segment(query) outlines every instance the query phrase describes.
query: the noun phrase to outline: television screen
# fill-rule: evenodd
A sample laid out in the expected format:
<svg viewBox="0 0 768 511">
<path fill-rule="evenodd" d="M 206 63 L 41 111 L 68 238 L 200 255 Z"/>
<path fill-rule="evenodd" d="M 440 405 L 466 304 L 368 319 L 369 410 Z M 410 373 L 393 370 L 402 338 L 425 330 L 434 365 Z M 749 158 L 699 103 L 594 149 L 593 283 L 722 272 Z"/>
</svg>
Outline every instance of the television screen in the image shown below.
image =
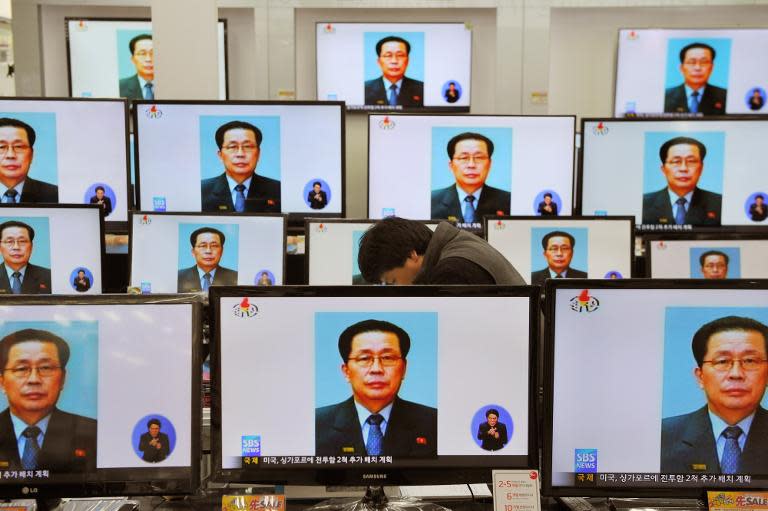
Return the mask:
<svg viewBox="0 0 768 511">
<path fill-rule="evenodd" d="M 452 219 L 462 224 L 482 223 L 482 215 L 537 215 L 545 195 L 549 195 L 556 206 L 552 214 L 570 216 L 572 208 L 572 197 L 575 118 L 571 116 L 517 116 L 369 115 L 369 132 L 368 217 L 379 218 L 394 215 L 407 218 Z"/>
<path fill-rule="evenodd" d="M 128 124 L 127 103 L 123 100 L 45 99 L 36 98 L 0 98 L 0 149 L 7 153 L 0 163 L 0 187 L 3 203 L 41 203 L 100 204 L 108 222 L 126 222 L 129 207 L 127 138 Z"/>
<path fill-rule="evenodd" d="M 342 23 L 325 22 L 316 24 L 317 100 L 345 101 L 348 109 L 379 111 L 384 110 L 440 110 L 466 112 L 470 110 L 472 35 L 470 26 L 464 23 Z"/>
<path fill-rule="evenodd" d="M 306 272 L 309 285 L 363 285 L 380 284 L 367 282 L 362 276 L 358 264 L 359 242 L 364 232 L 376 222 L 371 220 L 326 220 L 308 219 L 305 223 L 305 260 Z M 426 225 L 434 231 L 437 226 L 437 222 L 425 221 Z"/>
<path fill-rule="evenodd" d="M 768 258 L 768 235 L 753 233 L 732 233 L 716 235 L 700 235 L 693 239 L 687 236 L 657 235 L 645 237 L 646 275 L 652 278 L 660 278 L 751 279 L 768 278 L 768 267 L 765 263 Z"/>
<path fill-rule="evenodd" d="M 201 341 L 201 307 L 190 298 L 117 296 L 109 297 L 84 297 L 68 299 L 38 297 L 8 298 L 0 311 L 0 361 L 3 365 L 2 394 L 0 398 L 0 495 L 6 498 L 192 493 L 199 482 L 200 366 L 198 347 Z"/>
<path fill-rule="evenodd" d="M 531 363 L 538 315 L 537 288 L 445 286 L 352 287 L 305 286 L 277 288 L 211 288 L 215 320 L 214 389 L 212 441 L 214 479 L 228 481 L 340 484 L 459 483 L 490 481 L 492 468 L 533 468 L 537 458 L 534 415 L 535 365 Z M 270 392 L 253 392 L 253 374 L 270 381 Z M 472 311 L 472 321 L 467 321 L 467 309 Z M 477 325 L 482 325 L 483 335 L 477 335 Z"/>
<path fill-rule="evenodd" d="M 163 101 L 159 102 L 138 102 L 133 110 L 136 148 L 137 185 L 140 207 L 148 211 L 258 212 L 293 213 L 302 216 L 344 216 L 344 116 L 342 102 L 197 102 Z"/>
<path fill-rule="evenodd" d="M 705 489 L 764 489 L 768 483 L 768 457 L 764 456 L 768 416 L 764 395 L 768 378 L 766 343 L 768 336 L 768 285 L 767 281 L 713 282 L 673 280 L 574 281 L 550 279 L 546 289 L 548 320 L 544 352 L 549 376 L 545 384 L 545 430 L 542 473 L 544 495 L 637 496 L 703 496 Z"/>
<path fill-rule="evenodd" d="M 74 97 L 122 97 L 132 100 L 155 98 L 154 84 L 155 72 L 151 21 L 138 19 L 102 19 L 92 18 L 80 19 L 66 18 L 70 95 Z M 220 100 L 227 98 L 225 21 L 218 21 L 218 87 Z M 190 52 L 190 65 L 194 65 L 194 53 Z"/>
<path fill-rule="evenodd" d="M 0 294 L 101 294 L 103 286 L 102 273 L 104 251 L 104 232 L 100 209 L 94 205 L 25 206 L 4 204 L 0 209 Z M 73 242 L 77 248 L 73 250 Z"/>
<path fill-rule="evenodd" d="M 768 120 L 738 119 L 664 120 L 582 119 L 583 144 L 580 183 L 580 213 L 590 215 L 634 215 L 640 229 L 647 231 L 689 231 L 694 229 L 715 230 L 721 226 L 748 225 L 764 225 L 768 216 L 768 176 L 761 171 L 762 145 L 768 134 Z"/>
<path fill-rule="evenodd" d="M 634 242 L 634 223 L 632 217 L 584 217 L 580 218 L 504 217 L 496 218 L 486 217 L 485 233 L 488 242 L 508 259 L 528 284 L 542 286 L 545 280 L 551 278 L 569 278 L 618 279 L 631 277 Z"/>
<path fill-rule="evenodd" d="M 698 115 L 759 114 L 768 112 L 766 92 L 768 85 L 768 62 L 754 57 L 768 52 L 768 29 L 740 29 L 623 29 L 619 31 L 619 42 L 614 113 L 618 116 L 641 114 Z"/>
<path fill-rule="evenodd" d="M 205 291 L 212 285 L 282 285 L 284 276 L 286 234 L 285 216 L 280 215 L 229 215 L 171 214 L 139 212 L 131 214 L 130 259 L 131 263 L 130 286 L 140 290 L 142 294 L 198 292 Z"/>
</svg>

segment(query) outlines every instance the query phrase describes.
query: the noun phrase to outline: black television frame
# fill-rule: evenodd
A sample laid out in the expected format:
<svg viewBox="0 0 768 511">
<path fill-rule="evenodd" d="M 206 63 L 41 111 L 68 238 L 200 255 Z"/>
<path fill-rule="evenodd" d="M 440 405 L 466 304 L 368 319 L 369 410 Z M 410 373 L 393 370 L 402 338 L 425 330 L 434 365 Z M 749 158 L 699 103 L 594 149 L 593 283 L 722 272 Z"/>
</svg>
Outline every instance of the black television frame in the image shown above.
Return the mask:
<svg viewBox="0 0 768 511">
<path fill-rule="evenodd" d="M 287 221 L 292 225 L 303 225 L 304 217 L 341 218 L 346 217 L 346 139 L 344 102 L 338 101 L 266 101 L 260 100 L 256 101 L 184 100 L 138 100 L 132 102 L 132 115 L 134 142 L 134 150 L 136 210 L 142 210 L 140 187 L 141 177 L 140 158 L 140 145 L 138 121 L 138 108 L 142 105 L 199 105 L 244 106 L 331 106 L 335 105 L 340 107 L 340 158 L 341 170 L 340 177 L 341 189 L 338 194 L 341 199 L 341 213 L 297 212 L 282 211 L 279 213 L 287 215 Z"/>
<path fill-rule="evenodd" d="M 370 206 L 371 187 L 370 183 L 371 167 L 371 157 L 370 144 L 371 138 L 370 123 L 371 125 L 370 116 L 375 115 L 385 115 L 393 117 L 415 116 L 428 117 L 459 117 L 470 120 L 474 118 L 483 117 L 510 118 L 571 118 L 573 121 L 573 152 L 570 159 L 571 163 L 571 187 L 570 187 L 572 210 L 571 215 L 575 214 L 575 198 L 574 188 L 576 184 L 575 165 L 575 153 L 578 148 L 576 144 L 576 139 L 577 115 L 543 115 L 527 114 L 523 115 L 507 114 L 474 114 L 458 115 L 450 113 L 438 113 L 434 114 L 421 112 L 417 113 L 412 112 L 406 113 L 368 112 L 368 118 L 366 123 L 368 151 L 367 160 L 367 172 L 366 176 L 367 184 L 366 196 L 367 210 L 367 214 L 370 219 L 371 215 Z M 448 221 L 445 219 L 431 219 L 435 220 Z M 430 172 L 430 169 L 425 169 L 424 172 Z"/>
<path fill-rule="evenodd" d="M 130 289 L 133 266 L 133 253 L 135 237 L 133 236 L 134 216 L 142 216 L 146 215 L 157 216 L 180 216 L 192 218 L 200 217 L 204 216 L 228 218 L 271 217 L 283 217 L 283 235 L 282 268 L 283 280 L 285 280 L 286 262 L 287 227 L 288 227 L 287 215 L 275 213 L 239 213 L 197 212 L 159 212 L 137 211 L 131 211 L 129 214 L 129 233 L 128 256 L 128 277 L 127 284 Z M 172 293 L 160 293 L 163 294 L 174 294 Z"/>
<path fill-rule="evenodd" d="M 723 491 L 730 489 L 725 486 L 670 487 L 661 483 L 656 487 L 583 486 L 553 486 L 552 481 L 554 390 L 554 378 L 555 326 L 553 321 L 556 311 L 556 292 L 561 289 L 572 289 L 576 295 L 580 290 L 621 289 L 663 289 L 718 290 L 759 290 L 768 291 L 768 279 L 716 280 L 690 279 L 635 279 L 601 280 L 549 279 L 544 286 L 545 301 L 544 306 L 545 325 L 542 345 L 544 373 L 542 448 L 542 481 L 541 492 L 544 497 L 560 497 L 567 496 L 617 498 L 635 497 L 658 498 L 696 498 L 706 501 L 706 491 L 711 490 Z M 761 489 L 759 487 L 740 489 L 752 491 Z"/>
<path fill-rule="evenodd" d="M 608 122 L 613 123 L 623 122 L 632 123 L 655 122 L 712 122 L 765 121 L 768 127 L 768 114 L 764 115 L 760 114 L 750 115 L 731 114 L 726 116 L 671 117 L 659 116 L 627 117 L 581 117 L 581 142 L 578 157 L 578 170 L 574 180 L 575 191 L 573 215 L 581 215 L 583 207 L 584 156 L 586 136 L 584 136 L 586 123 Z M 694 234 L 705 233 L 720 233 L 734 229 L 762 231 L 765 226 L 752 226 L 744 224 L 739 224 L 715 226 L 695 226 L 688 224 L 686 229 L 669 229 L 659 230 L 642 228 L 640 224 L 635 224 L 636 234 L 663 233 L 671 233 L 682 232 Z"/>
<path fill-rule="evenodd" d="M 71 21 L 106 22 L 147 22 L 151 23 L 151 18 L 131 18 L 109 17 L 76 17 L 70 16 L 65 18 L 65 36 L 67 60 L 67 79 L 68 93 L 71 98 L 72 94 L 72 81 L 70 40 L 69 23 Z M 218 18 L 216 23 L 223 23 L 224 39 L 224 60 L 225 98 L 229 100 L 229 77 L 228 73 L 229 69 L 228 54 L 228 34 L 227 19 L 223 18 Z"/>
<path fill-rule="evenodd" d="M 492 482 L 492 469 L 509 468 L 509 464 L 492 466 L 494 457 L 479 456 L 485 461 L 485 466 L 458 467 L 446 461 L 442 467 L 429 467 L 405 466 L 397 468 L 375 467 L 354 468 L 349 466 L 324 465 L 324 468 L 272 468 L 252 474 L 246 469 L 222 469 L 222 442 L 221 427 L 222 423 L 221 382 L 221 342 L 219 324 L 222 311 L 220 299 L 232 297 L 369 297 L 373 298 L 424 297 L 527 297 L 529 301 L 528 378 L 528 391 L 529 413 L 527 420 L 529 434 L 527 460 L 524 468 L 536 468 L 538 464 L 537 400 L 538 396 L 537 373 L 538 364 L 539 288 L 535 286 L 297 286 L 255 287 L 213 286 L 210 291 L 212 345 L 211 362 L 212 371 L 211 442 L 212 480 L 227 483 L 353 485 L 434 484 L 465 484 L 469 482 Z"/>
<path fill-rule="evenodd" d="M 30 306 L 38 305 L 45 306 L 132 305 L 155 304 L 160 305 L 187 304 L 191 306 L 192 337 L 191 341 L 191 425 L 190 466 L 161 468 L 154 467 L 105 469 L 99 469 L 94 473 L 88 473 L 81 484 L 67 483 L 57 484 L 53 483 L 37 485 L 29 481 L 17 484 L 0 485 L 0 497 L 16 499 L 24 498 L 85 497 L 131 495 L 185 495 L 194 493 L 200 486 L 200 464 L 202 419 L 201 386 L 201 356 L 203 309 L 201 299 L 195 295 L 156 295 L 146 296 L 121 294 L 117 295 L 9 295 L 0 297 L 0 303 L 7 306 Z M 135 471 L 151 473 L 147 476 L 130 478 Z M 111 477 L 96 477 L 100 470 L 108 470 Z M 180 476 L 180 470 L 189 470 L 189 477 Z"/>
</svg>

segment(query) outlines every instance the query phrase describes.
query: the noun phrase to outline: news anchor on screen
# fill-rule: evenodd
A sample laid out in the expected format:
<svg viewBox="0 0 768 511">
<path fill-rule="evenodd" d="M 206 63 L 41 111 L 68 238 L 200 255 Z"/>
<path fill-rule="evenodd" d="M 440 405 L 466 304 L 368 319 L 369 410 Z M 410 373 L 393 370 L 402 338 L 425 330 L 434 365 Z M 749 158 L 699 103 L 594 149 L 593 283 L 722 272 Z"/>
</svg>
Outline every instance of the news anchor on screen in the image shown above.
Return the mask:
<svg viewBox="0 0 768 511">
<path fill-rule="evenodd" d="M 703 325 L 693 336 L 692 349 L 697 365 L 694 372 L 698 385 L 704 392 L 707 404 L 693 413 L 662 419 L 660 468 L 662 473 L 681 473 L 768 474 L 768 413 L 760 404 L 768 382 L 767 349 L 768 327 L 760 322 L 748 317 L 726 316 Z"/>
<path fill-rule="evenodd" d="M 259 161 L 261 144 L 263 136 L 261 130 L 252 124 L 244 121 L 231 121 L 220 126 L 215 133 L 215 140 L 218 147 L 218 155 L 226 171 L 218 176 L 203 180 L 201 184 L 202 211 L 267 212 L 280 212 L 281 188 L 280 181 L 259 175 L 255 171 Z"/>
<path fill-rule="evenodd" d="M 437 409 L 400 399 L 398 393 L 406 373 L 407 357 L 411 344 L 410 335 L 404 330 L 391 322 L 369 319 L 354 324 L 346 328 L 339 337 L 338 347 L 342 360 L 341 370 L 352 391 L 352 397 L 340 403 L 316 409 L 316 455 L 383 455 L 399 457 L 434 457 L 437 453 Z"/>
<path fill-rule="evenodd" d="M 423 107 L 424 86 L 423 82 L 405 76 L 409 61 L 411 46 L 407 40 L 396 36 L 388 36 L 377 42 L 376 47 L 377 62 L 382 72 L 382 76 L 365 82 L 365 105 L 388 105 L 393 106 L 400 105 L 406 107 Z"/>
<path fill-rule="evenodd" d="M 313 182 L 313 189 L 309 193 L 307 199 L 309 203 L 310 208 L 315 209 L 322 209 L 326 207 L 328 202 L 327 196 L 326 192 L 322 190 L 322 184 L 318 181 Z"/>
<path fill-rule="evenodd" d="M 486 417 L 486 422 L 480 424 L 478 428 L 477 439 L 481 441 L 481 448 L 488 451 L 496 451 L 502 449 L 508 441 L 507 429 L 505 424 L 498 421 L 499 417 L 499 411 L 493 408 L 489 408 L 485 413 Z"/>
<path fill-rule="evenodd" d="M 763 221 L 768 217 L 768 208 L 765 203 L 765 199 L 763 195 L 758 195 L 754 198 L 754 203 L 750 204 L 749 211 L 750 220 L 758 222 Z"/>
<path fill-rule="evenodd" d="M 587 272 L 572 268 L 570 266 L 574 254 L 575 242 L 575 238 L 569 233 L 562 231 L 553 231 L 546 234 L 542 239 L 541 243 L 544 250 L 543 254 L 547 262 L 547 267 L 538 271 L 532 272 L 531 277 L 531 285 L 544 285 L 545 280 L 551 278 L 588 278 Z"/>
<path fill-rule="evenodd" d="M 190 236 L 191 252 L 196 262 L 194 266 L 180 270 L 178 274 L 177 291 L 181 293 L 207 291 L 211 285 L 237 285 L 238 272 L 224 267 L 219 264 L 223 255 L 226 237 L 223 232 L 211 227 L 203 227 L 194 231 Z"/>
<path fill-rule="evenodd" d="M 701 113 L 705 115 L 723 115 L 725 112 L 727 89 L 721 88 L 708 83 L 709 79 L 714 67 L 716 53 L 714 48 L 704 43 L 696 42 L 684 47 L 679 54 L 680 64 L 679 68 L 685 83 L 666 89 L 665 98 L 664 112 L 687 113 Z"/>
<path fill-rule="evenodd" d="M 161 432 L 161 422 L 156 418 L 148 419 L 147 426 L 147 431 L 140 436 L 138 450 L 142 452 L 142 460 L 151 463 L 156 463 L 165 460 L 168 456 L 170 452 L 170 443 L 168 435 Z"/>
<path fill-rule="evenodd" d="M 710 250 L 702 253 L 699 258 L 702 276 L 706 279 L 724 279 L 728 278 L 728 272 L 729 258 L 727 254 L 718 250 Z"/>
<path fill-rule="evenodd" d="M 455 184 L 443 189 L 433 190 L 431 194 L 431 219 L 443 219 L 454 217 L 464 223 L 481 222 L 483 215 L 509 215 L 511 196 L 509 192 L 485 184 L 491 169 L 494 145 L 491 139 L 479 133 L 463 132 L 450 139 L 447 145 L 448 166 L 455 178 Z"/>
<path fill-rule="evenodd" d="M 129 48 L 131 55 L 131 62 L 135 67 L 136 73 L 128 77 L 120 79 L 119 84 L 119 88 L 120 96 L 129 99 L 140 99 L 151 100 L 155 99 L 154 92 L 154 65 L 153 42 L 151 34 L 140 34 L 129 41 Z"/>
<path fill-rule="evenodd" d="M 0 293 L 23 294 L 51 294 L 51 269 L 29 263 L 33 251 L 35 232 L 33 228 L 25 223 L 17 221 L 8 221 L 0 224 L 0 253 L 4 261 L 0 266 Z"/>
<path fill-rule="evenodd" d="M 9 334 L 0 341 L 0 363 L 2 367 L 0 382 L 9 406 L 0 413 L 0 461 L 8 464 L 5 469 L 18 470 L 46 469 L 54 473 L 92 471 L 96 468 L 96 440 L 97 420 L 63 411 L 56 406 L 66 381 L 66 368 L 70 355 L 70 347 L 64 339 L 48 331 L 33 329 L 24 329 Z"/>
<path fill-rule="evenodd" d="M 104 212 L 104 216 L 108 216 L 112 211 L 112 206 L 111 199 L 105 195 L 105 188 L 100 185 L 95 188 L 95 195 L 89 199 L 90 204 L 96 204 L 100 206 Z"/>
<path fill-rule="evenodd" d="M 87 292 L 91 288 L 91 284 L 90 280 L 87 276 L 84 269 L 79 269 L 75 278 L 73 282 L 75 290 L 78 292 Z"/>
<path fill-rule="evenodd" d="M 551 193 L 548 192 L 543 195 L 543 199 L 538 205 L 537 211 L 540 216 L 558 216 L 558 208 L 557 204 L 552 200 L 553 198 Z"/>
<path fill-rule="evenodd" d="M 665 142 L 660 149 L 661 170 L 667 181 L 667 187 L 655 192 L 647 193 L 643 197 L 642 224 L 688 224 L 696 226 L 719 226 L 721 222 L 721 213 L 722 195 L 699 188 L 697 185 L 704 169 L 704 162 L 707 152 L 706 146 L 698 140 L 688 137 L 675 137 Z"/>
<path fill-rule="evenodd" d="M 0 121 L 0 203 L 58 203 L 58 186 L 28 177 L 34 154 L 34 146 L 36 139 L 36 132 L 30 125 L 18 119 L 3 117 Z"/>
</svg>

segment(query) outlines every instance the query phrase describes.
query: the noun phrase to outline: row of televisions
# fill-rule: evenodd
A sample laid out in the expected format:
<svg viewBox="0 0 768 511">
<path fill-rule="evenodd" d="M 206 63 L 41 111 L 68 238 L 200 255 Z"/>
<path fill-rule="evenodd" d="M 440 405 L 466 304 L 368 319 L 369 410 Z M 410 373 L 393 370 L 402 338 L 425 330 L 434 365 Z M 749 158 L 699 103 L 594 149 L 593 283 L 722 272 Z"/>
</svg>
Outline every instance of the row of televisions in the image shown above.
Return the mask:
<svg viewBox="0 0 768 511">
<path fill-rule="evenodd" d="M 286 215 L 183 213 L 131 213 L 129 286 L 135 293 L 161 294 L 205 291 L 197 268 L 214 272 L 209 285 L 281 285 L 285 284 Z M 105 282 L 103 221 L 97 205 L 24 206 L 20 205 L 2 207 L 0 216 L 0 293 L 12 293 L 11 272 L 26 267 L 20 294 L 101 294 Z M 485 238 L 511 262 L 528 284 L 539 285 L 549 276 L 547 268 L 565 270 L 568 278 L 617 279 L 633 277 L 634 241 L 633 217 L 544 217 L 485 217 Z M 645 235 L 646 276 L 654 278 L 689 278 L 740 279 L 768 278 L 768 233 L 740 232 L 725 234 L 673 235 Z M 367 285 L 358 266 L 359 239 L 375 220 L 306 219 L 305 280 L 309 285 Z M 547 251 L 552 235 L 570 239 L 571 249 L 563 259 Z M 437 221 L 424 221 L 433 230 Z M 75 239 L 79 250 L 70 250 Z"/>
<path fill-rule="evenodd" d="M 762 166 L 762 141 L 768 137 L 768 117 L 754 116 L 684 119 L 582 119 L 578 173 L 574 173 L 576 125 L 574 116 L 518 116 L 370 114 L 368 120 L 368 217 L 376 219 L 392 215 L 415 219 L 452 219 L 460 223 L 471 223 L 458 203 L 457 189 L 482 184 L 475 214 L 566 216 L 576 215 L 630 215 L 643 231 L 717 230 L 723 226 L 763 226 L 768 220 L 768 177 Z M 11 187 L 22 178 L 21 203 L 100 203 L 110 230 L 125 230 L 129 210 L 164 212 L 211 212 L 234 211 L 284 213 L 297 220 L 309 217 L 345 217 L 345 136 L 343 102 L 242 102 L 136 101 L 133 107 L 133 134 L 129 138 L 128 105 L 125 100 L 0 99 L 0 132 L 6 139 L 8 156 L 0 160 L 0 183 Z M 464 162 L 455 155 L 462 137 L 472 137 L 487 148 L 488 158 Z M 679 217 L 670 190 L 688 191 L 684 217 Z M 253 150 L 226 137 L 238 131 L 259 140 Z M 241 204 L 232 189 L 246 175 Z M 674 152 L 681 148 L 693 153 L 683 158 Z M 135 170 L 130 172 L 130 153 L 134 156 Z"/>
<path fill-rule="evenodd" d="M 349 109 L 468 112 L 470 108 L 471 84 L 472 28 L 468 23 L 340 23 L 326 21 L 315 24 L 316 72 L 316 96 L 318 100 L 344 101 Z M 630 29 L 619 30 L 614 115 L 699 113 L 703 115 L 766 113 L 766 94 L 765 67 L 755 64 L 753 55 L 768 47 L 768 30 L 763 28 L 741 29 Z M 143 88 L 155 75 L 151 20 L 146 19 L 67 18 L 66 22 L 69 91 L 72 97 L 124 97 L 130 99 L 151 99 Z M 227 99 L 227 60 L 226 21 L 220 19 L 217 32 L 220 99 Z M 684 89 L 685 85 L 705 84 L 699 106 L 692 111 Z M 391 101 L 386 86 L 393 82 L 399 84 L 397 98 Z"/>
<path fill-rule="evenodd" d="M 537 468 L 542 446 L 542 492 L 547 495 L 700 496 L 706 488 L 764 489 L 768 483 L 763 396 L 768 378 L 765 349 L 768 314 L 768 281 L 638 280 L 563 280 L 549 280 L 545 287 L 545 328 L 540 339 L 540 287 L 452 286 L 373 287 L 331 286 L 242 287 L 215 286 L 211 289 L 212 477 L 214 481 L 274 484 L 440 484 L 490 481 L 492 469 Z M 202 303 L 197 296 L 12 297 L 0 309 L 0 343 L 5 364 L 0 419 L 0 496 L 18 496 L 191 493 L 199 486 Z M 721 412 L 726 401 L 731 414 L 753 413 L 739 465 L 719 460 L 706 405 Z M 391 402 L 382 446 L 366 446 L 352 395 L 364 403 L 367 391 Z M 697 364 L 695 342 L 702 330 L 710 345 L 720 347 L 728 331 L 740 366 L 734 366 L 733 353 L 719 355 L 731 369 Z M 37 457 L 30 463 L 18 430 L 50 411 Z M 726 373 L 740 387 L 739 395 L 718 391 L 716 375 Z M 31 353 L 29 360 L 46 353 L 49 361 L 33 367 L 19 357 Z M 378 378 L 375 388 L 366 388 L 362 375 L 366 369 Z M 375 355 L 353 357 L 343 348 L 351 343 L 353 351 Z M 372 337 L 386 335 L 381 352 Z"/>
</svg>

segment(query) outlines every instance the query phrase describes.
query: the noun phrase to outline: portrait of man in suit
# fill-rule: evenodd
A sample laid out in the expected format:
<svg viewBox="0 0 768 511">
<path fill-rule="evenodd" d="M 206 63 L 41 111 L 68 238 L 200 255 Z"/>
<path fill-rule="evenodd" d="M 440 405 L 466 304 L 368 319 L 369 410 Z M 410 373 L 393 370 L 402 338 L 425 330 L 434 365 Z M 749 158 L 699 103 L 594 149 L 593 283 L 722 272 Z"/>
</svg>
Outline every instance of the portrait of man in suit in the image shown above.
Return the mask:
<svg viewBox="0 0 768 511">
<path fill-rule="evenodd" d="M 170 441 L 168 435 L 161 432 L 161 421 L 156 418 L 150 418 L 147 423 L 147 431 L 140 436 L 138 450 L 142 452 L 142 460 L 151 463 L 156 463 L 165 460 L 170 453 Z"/>
<path fill-rule="evenodd" d="M 95 195 L 89 199 L 90 204 L 96 204 L 100 206 L 104 212 L 104 216 L 108 216 L 112 211 L 112 203 L 110 197 L 105 195 L 105 188 L 99 184 L 95 189 Z"/>
<path fill-rule="evenodd" d="M 575 245 L 575 238 L 569 233 L 562 231 L 553 231 L 548 233 L 543 237 L 541 242 L 543 250 L 543 254 L 547 262 L 547 268 L 537 271 L 532 272 L 531 277 L 531 285 L 544 285 L 545 280 L 551 278 L 588 278 L 587 272 L 569 267 L 573 258 Z"/>
<path fill-rule="evenodd" d="M 226 239 L 224 233 L 217 229 L 210 227 L 203 227 L 194 231 L 190 236 L 191 252 L 196 262 L 194 266 L 178 271 L 177 292 L 194 292 L 207 291 L 211 285 L 237 285 L 238 272 L 227 268 L 220 265 Z"/>
<path fill-rule="evenodd" d="M 661 171 L 667 180 L 667 187 L 655 192 L 648 193 L 643 196 L 642 224 L 688 224 L 698 226 L 719 226 L 721 222 L 721 210 L 722 198 L 720 194 L 701 189 L 697 186 L 704 169 L 704 162 L 707 152 L 706 146 L 697 139 L 680 136 L 666 141 L 660 148 Z"/>
<path fill-rule="evenodd" d="M 431 219 L 446 219 L 452 216 L 464 223 L 480 222 L 483 215 L 510 214 L 511 193 L 485 184 L 491 169 L 494 146 L 492 139 L 478 133 L 464 132 L 454 136 L 447 144 L 448 166 L 455 179 L 455 184 L 442 189 L 433 190 L 431 194 Z"/>
<path fill-rule="evenodd" d="M 33 242 L 35 235 L 34 229 L 28 224 L 18 221 L 8 221 L 0 224 L 0 253 L 3 259 L 0 272 L 0 293 L 25 294 L 51 294 L 51 269 L 29 263 L 33 250 Z"/>
<path fill-rule="evenodd" d="M 36 132 L 30 125 L 20 120 L 12 118 L 0 118 L 0 203 L 58 203 L 58 187 L 54 185 L 28 177 L 34 154 L 34 146 L 36 139 Z"/>
<path fill-rule="evenodd" d="M 697 366 L 693 372 L 697 383 L 704 393 L 706 405 L 690 413 L 662 419 L 660 469 L 664 473 L 764 474 L 768 468 L 768 414 L 760 404 L 768 383 L 767 349 L 768 327 L 755 319 L 737 316 L 726 316 L 701 326 L 692 338 L 692 350 Z"/>
<path fill-rule="evenodd" d="M 256 174 L 255 170 L 259 160 L 263 135 L 260 129 L 246 121 L 231 121 L 220 126 L 215 133 L 215 140 L 218 147 L 218 156 L 226 170 L 218 176 L 203 180 L 201 184 L 202 211 L 255 212 L 280 212 L 280 204 L 281 198 L 280 181 Z"/>
<path fill-rule="evenodd" d="M 346 328 L 339 337 L 338 346 L 342 361 L 341 372 L 351 388 L 352 396 L 343 402 L 315 409 L 316 455 L 383 455 L 399 457 L 434 457 L 437 453 L 437 409 L 405 400 L 397 396 L 407 370 L 407 356 L 411 346 L 411 339 L 408 333 L 400 327 L 388 321 L 368 319 L 354 324 Z"/>
<path fill-rule="evenodd" d="M 499 421 L 499 411 L 494 408 L 489 408 L 486 412 L 486 422 L 480 424 L 478 428 L 477 439 L 481 441 L 481 448 L 490 451 L 496 451 L 501 449 L 508 443 L 508 435 L 506 425 Z"/>
<path fill-rule="evenodd" d="M 680 64 L 679 68 L 685 83 L 666 89 L 664 112 L 687 113 L 701 113 L 705 115 L 725 115 L 725 110 L 727 90 L 707 83 L 713 70 L 716 53 L 715 49 L 709 45 L 697 41 L 682 48 L 679 54 Z"/>
<path fill-rule="evenodd" d="M 153 42 L 151 34 L 140 34 L 130 40 L 129 44 L 129 48 L 131 55 L 131 62 L 135 67 L 136 73 L 130 76 L 120 79 L 119 84 L 119 92 L 121 97 L 132 99 L 139 99 L 151 100 L 155 99 L 154 92 L 154 65 Z"/>
<path fill-rule="evenodd" d="M 66 412 L 56 406 L 65 384 L 67 373 L 66 368 L 70 355 L 70 347 L 64 339 L 48 331 L 35 329 L 24 329 L 11 333 L 0 340 L 0 363 L 2 367 L 0 382 L 9 406 L 0 413 L 0 462 L 7 462 L 10 470 L 27 470 L 46 469 L 53 473 L 93 471 L 96 466 L 96 440 L 97 420 Z"/>
<path fill-rule="evenodd" d="M 315 209 L 322 209 L 326 207 L 328 201 L 326 192 L 322 188 L 322 183 L 316 180 L 313 184 L 313 189 L 309 193 L 307 198 L 310 208 Z"/>
<path fill-rule="evenodd" d="M 717 250 L 709 250 L 702 253 L 699 258 L 702 276 L 706 279 L 724 279 L 728 278 L 728 274 L 729 256 L 724 252 Z"/>
<path fill-rule="evenodd" d="M 396 36 L 388 36 L 377 42 L 376 47 L 377 62 L 382 72 L 382 76 L 365 82 L 365 105 L 384 105 L 410 107 L 423 107 L 423 82 L 405 76 L 409 61 L 411 46 L 407 40 Z"/>
</svg>

